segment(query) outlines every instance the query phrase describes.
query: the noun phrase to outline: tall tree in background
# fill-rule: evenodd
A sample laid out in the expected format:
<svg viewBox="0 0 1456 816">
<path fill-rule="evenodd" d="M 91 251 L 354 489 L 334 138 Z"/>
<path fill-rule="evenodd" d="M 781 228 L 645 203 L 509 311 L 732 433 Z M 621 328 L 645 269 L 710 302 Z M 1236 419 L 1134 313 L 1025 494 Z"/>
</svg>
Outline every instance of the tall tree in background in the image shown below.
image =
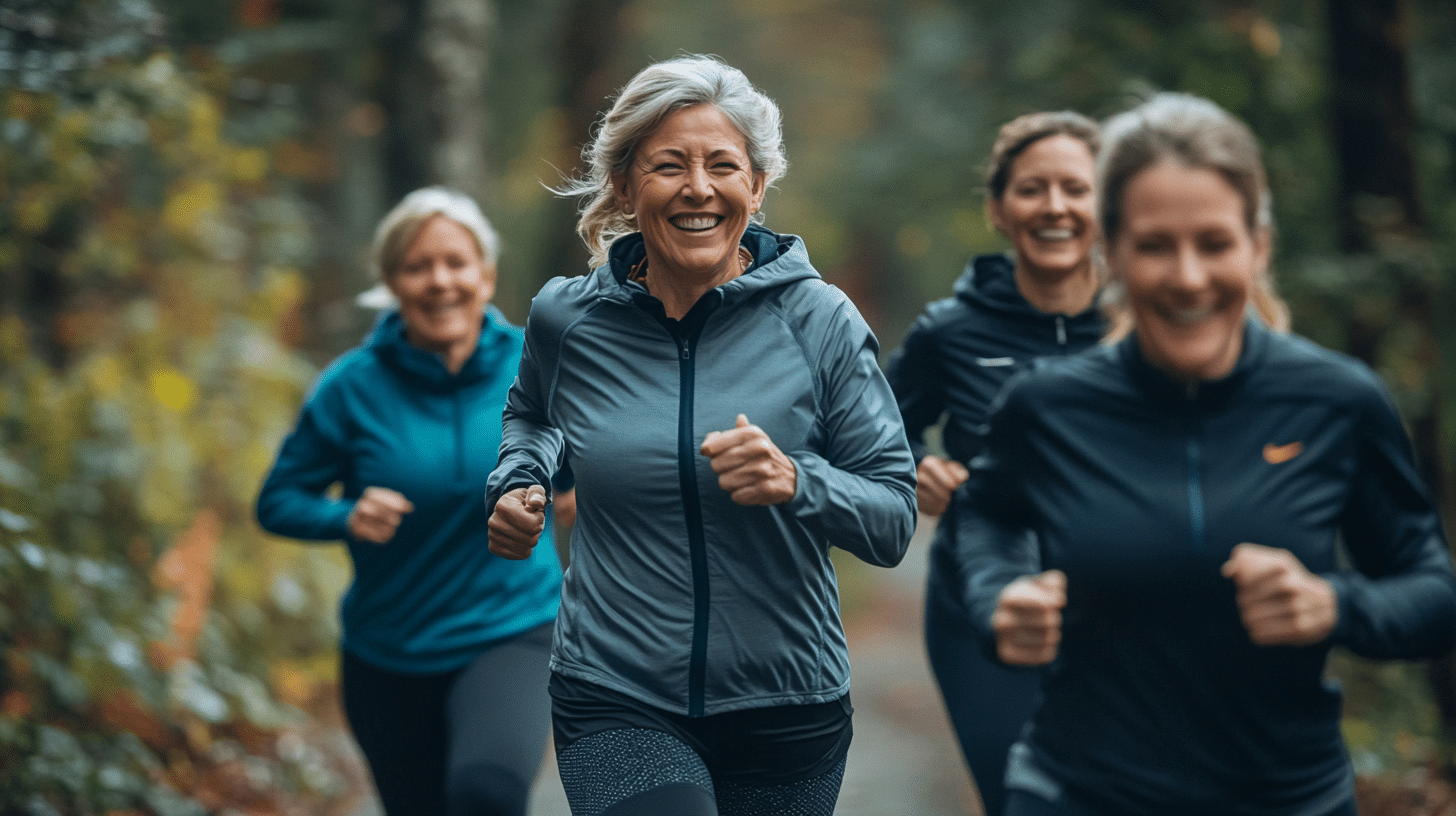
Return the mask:
<svg viewBox="0 0 1456 816">
<path fill-rule="evenodd" d="M 604 101 L 617 88 L 608 69 L 612 56 L 618 52 L 622 13 L 629 0 L 579 0 L 571 3 L 562 24 L 560 44 L 560 68 L 557 101 L 563 112 L 563 134 L 569 148 L 574 149 L 587 142 L 597 115 L 605 107 Z M 546 214 L 551 225 L 544 231 L 545 239 L 541 256 L 543 273 L 548 276 L 577 274 L 586 270 L 587 254 L 580 242 L 569 240 L 575 230 L 576 213 L 575 208 L 561 201 L 559 206 L 551 207 Z"/>
<path fill-rule="evenodd" d="M 1389 296 L 1390 312 L 1353 313 L 1348 329 L 1349 351 L 1377 367 L 1394 353 L 1407 360 L 1392 385 L 1407 395 L 1402 407 L 1409 424 L 1419 466 L 1436 498 L 1450 511 L 1441 434 L 1444 383 L 1441 379 L 1439 342 L 1434 330 L 1441 281 L 1432 263 L 1422 263 L 1431 255 L 1414 151 L 1417 119 L 1412 101 L 1407 60 L 1408 17 L 1401 0 L 1327 0 L 1333 87 L 1340 90 L 1331 99 L 1340 193 L 1337 208 L 1343 252 L 1370 260 Z M 1449 657 L 1431 664 L 1432 687 L 1447 735 L 1456 735 L 1456 661 Z"/>
<path fill-rule="evenodd" d="M 386 118 L 384 135 L 385 193 L 391 203 L 414 189 L 430 183 L 446 183 L 481 200 L 487 196 L 491 176 L 486 161 L 489 127 L 486 91 L 490 41 L 496 18 L 492 0 L 387 0 L 378 5 L 380 76 L 379 97 Z"/>
</svg>

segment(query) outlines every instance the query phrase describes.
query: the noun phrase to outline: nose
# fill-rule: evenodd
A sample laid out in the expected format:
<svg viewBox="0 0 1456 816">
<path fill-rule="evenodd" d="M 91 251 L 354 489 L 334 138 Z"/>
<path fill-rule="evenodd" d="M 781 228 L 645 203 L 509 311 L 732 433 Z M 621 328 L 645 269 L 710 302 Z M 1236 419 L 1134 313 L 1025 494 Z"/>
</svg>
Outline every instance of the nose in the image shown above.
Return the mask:
<svg viewBox="0 0 1456 816">
<path fill-rule="evenodd" d="M 429 284 L 433 286 L 443 287 L 448 285 L 451 275 L 451 271 L 447 263 L 442 260 L 436 260 L 429 265 L 427 280 Z"/>
<path fill-rule="evenodd" d="M 1068 207 L 1066 195 L 1058 186 L 1054 185 L 1049 188 L 1048 199 L 1048 208 L 1051 212 L 1060 214 L 1067 211 Z"/>
<path fill-rule="evenodd" d="M 691 200 L 700 201 L 712 196 L 712 188 L 711 179 L 706 167 L 695 163 L 687 168 L 683 184 L 683 195 Z"/>
<path fill-rule="evenodd" d="M 1190 244 L 1179 246 L 1174 261 L 1175 266 L 1173 278 L 1176 286 L 1189 291 L 1201 289 L 1208 284 L 1209 276 L 1204 264 L 1203 260 L 1195 247 Z"/>
</svg>

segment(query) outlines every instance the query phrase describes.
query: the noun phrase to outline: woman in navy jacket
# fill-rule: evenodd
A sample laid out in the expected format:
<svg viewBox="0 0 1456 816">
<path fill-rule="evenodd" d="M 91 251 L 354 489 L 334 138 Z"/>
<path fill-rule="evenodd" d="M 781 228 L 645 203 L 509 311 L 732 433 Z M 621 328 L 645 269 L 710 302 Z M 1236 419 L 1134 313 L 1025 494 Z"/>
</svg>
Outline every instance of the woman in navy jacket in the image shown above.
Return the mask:
<svg viewBox="0 0 1456 816">
<path fill-rule="evenodd" d="M 505 411 L 505 440 L 489 487 L 491 548 L 508 557 L 529 557 L 537 545 L 549 474 L 566 456 L 576 478 L 579 508 L 551 663 L 553 728 L 560 776 L 576 816 L 828 816 L 834 811 L 852 732 L 849 662 L 830 548 L 837 547 L 870 564 L 892 566 L 902 558 L 914 527 L 914 472 L 904 431 L 877 359 L 877 342 L 851 301 L 815 272 L 801 238 L 771 232 L 755 223 L 767 188 L 785 169 L 778 107 L 739 71 L 712 57 L 686 56 L 646 67 L 627 84 L 602 120 L 588 154 L 589 174 L 576 189 L 587 201 L 578 227 L 600 265 L 587 275 L 552 279 L 533 300 L 521 366 Z"/>
<path fill-rule="evenodd" d="M 397 308 L 384 314 L 366 344 L 342 355 L 319 377 L 256 502 L 259 522 L 272 533 L 308 540 L 345 540 L 354 565 L 354 579 L 344 598 L 341 681 L 345 713 L 367 760 L 387 814 L 524 815 L 530 789 L 543 758 L 548 733 L 547 658 L 562 577 L 554 546 L 542 546 L 525 561 L 504 560 L 489 553 L 483 492 L 501 440 L 501 413 L 520 358 L 524 335 L 489 304 L 496 278 L 496 235 L 471 198 L 452 191 L 430 187 L 408 195 L 378 226 L 373 253 L 376 269 Z M 335 483 L 343 486 L 339 499 L 327 494 Z"/>
<path fill-rule="evenodd" d="M 1414 466 L 1399 417 L 1380 379 L 1363 364 L 1267 327 L 1281 317 L 1266 274 L 1270 250 L 1269 205 L 1258 144 L 1245 125 L 1205 99 L 1162 93 L 1104 124 L 1098 178 L 1099 205 L 1112 283 L 1123 296 L 1117 322 L 1127 336 L 1084 355 L 1039 363 L 1009 383 L 994 407 L 984 454 L 975 461 L 957 517 L 956 541 L 981 560 L 963 588 L 987 648 L 1009 665 L 1051 665 L 1031 728 L 1013 750 L 1006 775 L 1009 816 L 1183 814 L 1190 816 L 1354 816 L 1353 773 L 1340 736 L 1340 694 L 1322 677 L 1327 654 L 1336 644 L 1373 658 L 1416 658 L 1441 654 L 1456 637 L 1456 586 L 1439 518 Z"/>
<path fill-rule="evenodd" d="M 1003 126 L 992 148 L 986 176 L 987 213 L 995 227 L 1012 242 L 1014 253 L 976 256 L 955 285 L 955 296 L 929 304 L 887 369 L 917 462 L 917 499 L 921 513 L 937 517 L 947 510 L 951 492 L 966 478 L 965 466 L 981 449 L 980 429 L 993 398 L 1010 375 L 1034 357 L 1069 354 L 1095 345 L 1103 332 L 1103 319 L 1093 303 L 1100 281 L 1092 257 L 1097 234 L 1092 183 L 1099 130 L 1093 120 L 1070 111 L 1026 114 Z M 925 613 L 925 640 L 930 663 L 963 754 L 977 786 L 986 813 L 999 816 L 1003 799 L 1002 779 L 1007 752 L 1034 710 L 1040 682 L 1039 672 L 1006 667 L 981 655 L 958 588 L 966 565 L 957 559 L 950 535 L 954 522 L 943 518 L 931 549 Z M 928 452 L 923 432 L 945 417 L 942 438 L 949 460 Z"/>
</svg>

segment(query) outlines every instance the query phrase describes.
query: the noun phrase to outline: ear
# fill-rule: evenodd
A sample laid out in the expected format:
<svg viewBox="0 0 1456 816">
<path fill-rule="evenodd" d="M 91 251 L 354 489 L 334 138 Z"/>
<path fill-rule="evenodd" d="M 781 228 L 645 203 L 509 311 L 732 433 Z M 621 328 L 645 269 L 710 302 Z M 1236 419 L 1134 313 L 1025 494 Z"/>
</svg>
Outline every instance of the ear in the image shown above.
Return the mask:
<svg viewBox="0 0 1456 816">
<path fill-rule="evenodd" d="M 1272 230 L 1266 226 L 1260 226 L 1253 236 L 1255 259 L 1255 277 L 1261 280 L 1267 276 L 1272 255 Z"/>
<path fill-rule="evenodd" d="M 996 199 L 988 199 L 985 204 L 984 212 L 987 220 L 992 227 L 998 232 L 1004 236 L 1010 237 L 1005 225 L 1005 220 L 1000 201 Z"/>
<path fill-rule="evenodd" d="M 482 282 L 478 289 L 481 295 L 482 303 L 489 304 L 493 298 L 496 289 L 497 275 L 497 266 L 493 263 L 483 264 L 482 273 Z"/>
<path fill-rule="evenodd" d="M 764 198 L 766 194 L 766 174 L 762 172 L 757 172 L 753 174 L 752 188 L 752 192 L 750 204 L 750 212 L 755 213 L 759 212 Z"/>
<path fill-rule="evenodd" d="M 626 174 L 612 175 L 610 179 L 614 201 L 619 211 L 628 216 L 634 215 L 634 209 L 628 187 L 629 180 Z"/>
</svg>

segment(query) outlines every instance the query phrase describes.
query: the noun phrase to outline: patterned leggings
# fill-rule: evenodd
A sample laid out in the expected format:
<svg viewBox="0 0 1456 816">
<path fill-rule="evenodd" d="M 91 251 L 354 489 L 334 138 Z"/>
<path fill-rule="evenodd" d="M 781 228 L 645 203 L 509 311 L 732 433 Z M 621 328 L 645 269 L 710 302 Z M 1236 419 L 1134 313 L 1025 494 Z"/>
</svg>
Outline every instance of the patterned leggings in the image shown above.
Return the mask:
<svg viewBox="0 0 1456 816">
<path fill-rule="evenodd" d="M 845 761 L 819 776 L 788 784 L 756 786 L 736 782 L 716 784 L 702 758 L 683 742 L 663 732 L 639 728 L 622 728 L 600 732 L 576 741 L 558 755 L 559 772 L 573 816 L 656 816 L 667 813 L 687 816 L 832 816 L 844 774 Z"/>
</svg>

